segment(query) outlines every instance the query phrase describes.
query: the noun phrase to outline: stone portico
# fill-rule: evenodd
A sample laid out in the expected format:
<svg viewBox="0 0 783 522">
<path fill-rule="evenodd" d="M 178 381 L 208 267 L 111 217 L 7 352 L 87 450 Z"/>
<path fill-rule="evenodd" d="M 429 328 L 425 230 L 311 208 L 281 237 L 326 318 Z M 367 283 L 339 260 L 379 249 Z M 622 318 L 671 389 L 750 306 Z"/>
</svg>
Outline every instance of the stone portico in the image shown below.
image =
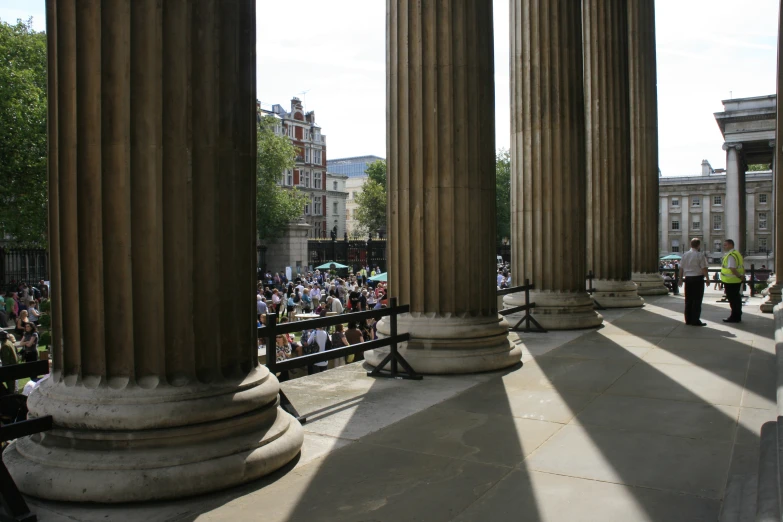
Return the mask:
<svg viewBox="0 0 783 522">
<path fill-rule="evenodd" d="M 31 415 L 53 414 L 55 430 L 13 443 L 3 458 L 23 492 L 50 500 L 122 502 L 193 496 L 251 481 L 285 466 L 300 453 L 303 428 L 278 407 L 278 380 L 257 363 L 252 291 L 255 286 L 255 1 L 50 0 L 47 5 L 50 73 L 50 231 L 54 314 L 53 374 L 29 400 Z M 535 283 L 536 315 L 549 329 L 581 329 L 603 323 L 584 290 L 587 270 L 595 272 L 596 299 L 607 308 L 640 308 L 643 304 L 633 274 L 646 290 L 655 290 L 649 238 L 656 235 L 656 157 L 653 2 L 585 0 L 582 12 L 569 0 L 512 0 L 513 207 L 514 280 Z M 498 312 L 494 275 L 495 190 L 494 173 L 494 76 L 492 2 L 477 0 L 387 0 L 387 130 L 390 290 L 412 312 L 398 323 L 412 338 L 402 352 L 418 372 L 434 374 L 497 371 L 515 367 L 524 355 Z M 478 466 L 429 458 L 430 466 L 470 480 L 448 493 L 463 500 L 477 496 L 475 476 L 488 488 L 510 472 L 503 464 L 479 473 Z M 633 366 L 625 358 L 641 358 L 629 345 L 613 351 L 623 361 L 608 363 L 589 346 L 580 347 L 577 359 L 598 357 L 601 393 Z M 563 432 L 537 464 L 545 474 L 562 472 L 561 447 L 589 447 L 576 425 Z M 712 503 L 695 500 L 694 513 L 712 513 L 721 485 L 708 472 L 704 484 Z M 390 481 L 407 472 L 399 449 L 383 461 Z M 656 480 L 637 479 L 618 461 L 625 487 L 658 488 Z M 359 516 L 385 506 L 388 498 L 374 498 L 371 506 L 358 494 Z M 513 385 L 527 391 L 526 379 L 541 382 L 541 373 L 512 374 Z M 563 362 L 541 362 L 550 383 L 556 382 Z M 627 438 L 595 435 L 592 440 L 609 449 Z M 620 386 L 629 396 L 638 382 L 632 375 Z M 731 142 L 736 166 L 748 151 Z M 252 514 L 273 519 L 269 502 Z M 554 426 L 536 427 L 536 437 L 555 434 Z M 371 365 L 385 355 L 377 350 L 365 356 Z M 612 471 L 588 477 L 606 483 Z M 650 326 L 627 323 L 633 334 Z M 518 419 L 508 413 L 504 421 L 515 428 Z M 732 389 L 735 408 L 743 390 Z"/>
</svg>

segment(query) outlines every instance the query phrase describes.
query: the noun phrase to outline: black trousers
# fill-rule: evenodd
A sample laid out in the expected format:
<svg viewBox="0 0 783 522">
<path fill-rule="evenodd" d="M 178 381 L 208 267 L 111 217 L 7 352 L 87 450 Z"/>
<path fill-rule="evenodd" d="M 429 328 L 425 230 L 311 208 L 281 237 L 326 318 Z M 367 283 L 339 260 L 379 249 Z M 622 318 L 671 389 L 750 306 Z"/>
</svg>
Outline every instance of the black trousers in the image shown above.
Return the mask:
<svg viewBox="0 0 783 522">
<path fill-rule="evenodd" d="M 741 320 L 742 312 L 742 304 L 741 289 L 742 283 L 724 283 L 727 298 L 730 304 L 731 312 L 729 319 L 734 320 Z"/>
<path fill-rule="evenodd" d="M 701 309 L 705 286 L 705 280 L 703 276 L 689 276 L 685 278 L 685 320 L 686 324 L 696 324 L 700 322 Z"/>
</svg>

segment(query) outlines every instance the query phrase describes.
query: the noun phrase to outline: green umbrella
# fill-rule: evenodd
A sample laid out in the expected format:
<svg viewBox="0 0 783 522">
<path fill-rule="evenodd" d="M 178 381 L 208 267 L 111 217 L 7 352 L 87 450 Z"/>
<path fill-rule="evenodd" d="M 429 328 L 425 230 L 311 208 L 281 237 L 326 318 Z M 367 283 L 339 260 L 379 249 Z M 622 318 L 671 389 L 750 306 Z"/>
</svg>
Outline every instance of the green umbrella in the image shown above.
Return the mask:
<svg viewBox="0 0 783 522">
<path fill-rule="evenodd" d="M 379 282 L 387 282 L 387 273 L 382 273 L 368 279 Z"/>
<path fill-rule="evenodd" d="M 659 258 L 662 260 L 680 260 L 682 259 L 681 256 L 680 256 L 676 254 L 672 254 Z"/>
<path fill-rule="evenodd" d="M 347 266 L 339 263 L 333 262 L 328 262 L 315 268 L 320 269 L 331 269 L 333 264 L 335 269 L 343 269 L 350 268 Z"/>
</svg>

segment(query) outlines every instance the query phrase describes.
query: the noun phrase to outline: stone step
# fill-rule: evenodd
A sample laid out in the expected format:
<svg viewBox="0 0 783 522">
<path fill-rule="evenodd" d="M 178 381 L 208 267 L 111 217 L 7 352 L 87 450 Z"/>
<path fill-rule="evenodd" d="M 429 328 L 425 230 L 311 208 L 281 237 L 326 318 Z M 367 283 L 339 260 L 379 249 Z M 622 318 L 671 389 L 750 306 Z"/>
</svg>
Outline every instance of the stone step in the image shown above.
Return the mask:
<svg viewBox="0 0 783 522">
<path fill-rule="evenodd" d="M 720 518 L 720 522 L 755 522 L 757 496 L 757 488 L 758 480 L 756 475 L 752 474 L 746 475 L 733 475 L 729 479 L 725 494 Z"/>
</svg>

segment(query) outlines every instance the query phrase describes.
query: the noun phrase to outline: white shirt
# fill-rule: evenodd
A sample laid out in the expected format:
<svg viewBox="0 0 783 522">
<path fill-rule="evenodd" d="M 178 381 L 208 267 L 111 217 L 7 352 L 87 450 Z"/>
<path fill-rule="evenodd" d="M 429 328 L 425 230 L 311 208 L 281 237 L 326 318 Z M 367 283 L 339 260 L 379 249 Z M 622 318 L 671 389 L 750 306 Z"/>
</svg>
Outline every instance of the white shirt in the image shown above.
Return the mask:
<svg viewBox="0 0 783 522">
<path fill-rule="evenodd" d="M 319 353 L 325 351 L 326 342 L 328 335 L 324 330 L 316 330 L 312 332 L 308 341 L 308 344 L 317 343 L 319 348 Z M 322 361 L 314 364 L 320 366 L 326 366 L 328 363 L 328 361 Z"/>
<path fill-rule="evenodd" d="M 692 247 L 690 250 L 683 255 L 681 263 L 681 269 L 684 277 L 703 276 L 703 272 L 702 269 L 708 267 L 706 257 L 702 253 Z"/>
<path fill-rule="evenodd" d="M 343 308 L 342 304 L 339 299 L 335 298 L 332 301 L 332 306 L 331 304 L 332 309 L 331 311 L 339 314 L 343 312 Z"/>
</svg>

